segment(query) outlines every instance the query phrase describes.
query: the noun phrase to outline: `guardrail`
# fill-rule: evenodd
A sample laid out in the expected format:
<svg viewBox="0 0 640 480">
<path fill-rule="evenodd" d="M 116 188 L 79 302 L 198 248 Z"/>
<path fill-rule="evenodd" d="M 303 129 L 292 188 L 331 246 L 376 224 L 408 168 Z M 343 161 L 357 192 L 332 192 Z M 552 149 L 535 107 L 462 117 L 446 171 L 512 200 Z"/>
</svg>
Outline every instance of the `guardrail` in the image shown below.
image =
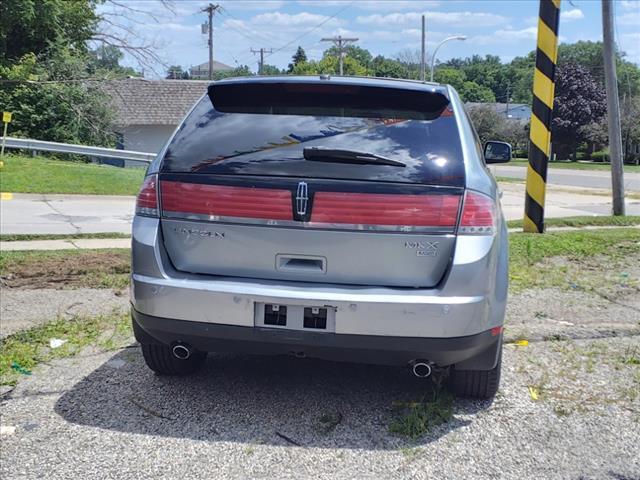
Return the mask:
<svg viewBox="0 0 640 480">
<path fill-rule="evenodd" d="M 63 153 L 84 155 L 93 157 L 112 158 L 149 163 L 156 157 L 155 153 L 133 151 L 81 145 L 26 139 L 11 137 L 6 137 L 5 142 L 5 148 L 21 149 L 35 151 L 41 151 Z M 0 137 L 1 143 L 4 137 Z"/>
</svg>

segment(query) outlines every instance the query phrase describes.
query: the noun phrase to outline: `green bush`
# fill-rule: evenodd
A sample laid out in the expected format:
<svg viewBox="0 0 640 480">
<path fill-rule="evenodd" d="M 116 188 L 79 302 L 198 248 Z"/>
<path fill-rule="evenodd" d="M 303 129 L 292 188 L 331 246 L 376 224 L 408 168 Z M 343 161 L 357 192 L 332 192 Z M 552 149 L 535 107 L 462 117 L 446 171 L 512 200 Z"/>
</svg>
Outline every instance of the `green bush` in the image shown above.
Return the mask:
<svg viewBox="0 0 640 480">
<path fill-rule="evenodd" d="M 600 150 L 602 151 L 597 151 L 591 154 L 591 160 L 595 161 L 596 162 L 608 162 L 609 160 L 609 154 L 607 150 Z"/>
<path fill-rule="evenodd" d="M 513 150 L 513 157 L 516 158 L 528 158 L 528 154 L 527 150 L 521 149 L 517 149 Z"/>
</svg>

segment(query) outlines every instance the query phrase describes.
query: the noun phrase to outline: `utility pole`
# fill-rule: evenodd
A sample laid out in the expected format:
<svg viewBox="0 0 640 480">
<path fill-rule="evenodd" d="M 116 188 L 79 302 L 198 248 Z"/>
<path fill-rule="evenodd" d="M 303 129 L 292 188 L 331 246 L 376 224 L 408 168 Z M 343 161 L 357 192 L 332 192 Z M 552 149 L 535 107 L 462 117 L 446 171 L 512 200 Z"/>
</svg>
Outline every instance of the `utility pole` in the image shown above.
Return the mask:
<svg viewBox="0 0 640 480">
<path fill-rule="evenodd" d="M 620 110 L 618 94 L 616 67 L 616 53 L 614 41 L 613 18 L 613 6 L 611 0 L 602 0 L 603 42 L 603 49 L 608 120 L 609 152 L 611 167 L 612 179 L 613 215 L 625 215 L 623 169 L 623 158 L 620 119 Z"/>
<path fill-rule="evenodd" d="M 506 118 L 509 118 L 509 112 L 510 92 L 510 83 L 508 83 L 506 89 L 506 107 L 505 114 Z"/>
<path fill-rule="evenodd" d="M 251 53 L 255 54 L 258 53 L 260 54 L 259 69 L 257 74 L 262 75 L 263 71 L 264 61 L 264 53 L 272 53 L 274 49 L 268 49 L 268 50 L 264 48 L 256 49 L 250 48 Z"/>
<path fill-rule="evenodd" d="M 201 12 L 205 12 L 208 13 L 208 17 L 207 32 L 204 32 L 205 28 L 203 24 L 203 33 L 208 33 L 209 62 L 209 80 L 213 80 L 213 26 L 212 22 L 214 13 L 221 7 L 218 5 L 214 5 L 210 3 L 207 7 L 202 8 Z"/>
<path fill-rule="evenodd" d="M 338 36 L 329 38 L 322 38 L 321 41 L 329 41 L 333 43 L 337 47 L 339 54 L 339 73 L 342 77 L 343 73 L 343 59 L 346 54 L 346 48 L 348 44 L 353 43 L 359 40 L 359 38 L 344 38 L 339 35 Z"/>
<path fill-rule="evenodd" d="M 424 83 L 426 79 L 426 41 L 425 20 L 425 16 L 423 13 L 421 20 L 422 29 L 421 48 L 421 64 L 420 77 L 422 82 Z"/>
</svg>

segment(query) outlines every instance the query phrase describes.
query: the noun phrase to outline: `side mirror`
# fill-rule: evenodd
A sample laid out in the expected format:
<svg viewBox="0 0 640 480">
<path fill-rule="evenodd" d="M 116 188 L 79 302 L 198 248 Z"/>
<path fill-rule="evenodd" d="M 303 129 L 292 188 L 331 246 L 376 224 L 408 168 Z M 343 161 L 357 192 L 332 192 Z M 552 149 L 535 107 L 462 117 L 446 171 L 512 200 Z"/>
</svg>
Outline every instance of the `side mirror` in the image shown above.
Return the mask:
<svg viewBox="0 0 640 480">
<path fill-rule="evenodd" d="M 511 161 L 512 157 L 512 147 L 509 143 L 496 141 L 487 141 L 484 147 L 484 156 L 486 164 L 505 163 Z"/>
</svg>

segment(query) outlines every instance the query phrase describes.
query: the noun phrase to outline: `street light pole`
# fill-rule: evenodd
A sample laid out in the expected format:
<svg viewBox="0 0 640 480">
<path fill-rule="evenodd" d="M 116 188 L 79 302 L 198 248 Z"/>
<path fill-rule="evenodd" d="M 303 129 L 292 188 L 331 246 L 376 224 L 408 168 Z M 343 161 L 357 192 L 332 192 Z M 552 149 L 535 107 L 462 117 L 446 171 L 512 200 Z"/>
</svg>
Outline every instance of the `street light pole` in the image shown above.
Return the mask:
<svg viewBox="0 0 640 480">
<path fill-rule="evenodd" d="M 434 51 L 431 62 L 431 66 L 430 81 L 433 82 L 434 80 L 434 71 L 436 55 L 439 48 L 445 43 L 452 40 L 459 40 L 464 41 L 468 37 L 461 35 L 457 36 L 454 36 L 448 37 L 443 40 L 438 44 L 434 50 Z"/>
</svg>

